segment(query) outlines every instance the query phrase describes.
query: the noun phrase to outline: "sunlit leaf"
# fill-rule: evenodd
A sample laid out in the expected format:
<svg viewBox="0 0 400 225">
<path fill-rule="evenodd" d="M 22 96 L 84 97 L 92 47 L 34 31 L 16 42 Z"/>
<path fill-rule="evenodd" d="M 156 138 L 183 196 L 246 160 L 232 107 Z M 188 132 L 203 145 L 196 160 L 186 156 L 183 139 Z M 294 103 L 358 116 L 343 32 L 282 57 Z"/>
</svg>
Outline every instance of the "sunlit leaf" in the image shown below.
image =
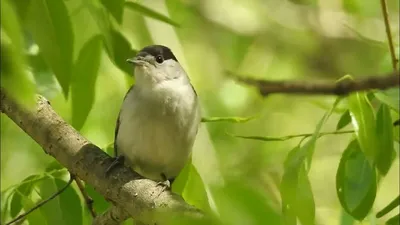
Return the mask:
<svg viewBox="0 0 400 225">
<path fill-rule="evenodd" d="M 351 123 L 351 118 L 350 113 L 348 110 L 344 113 L 343 113 L 338 122 L 337 127 L 336 125 L 336 130 L 339 130 L 343 128 L 349 124 Z"/>
<path fill-rule="evenodd" d="M 50 99 L 59 94 L 61 90 L 60 86 L 58 83 L 51 70 L 46 63 L 41 53 L 39 52 L 36 54 L 30 54 L 29 57 L 30 68 L 31 68 L 36 84 L 38 94 L 43 95 L 45 98 Z"/>
<path fill-rule="evenodd" d="M 122 23 L 123 13 L 124 1 L 126 0 L 111 0 L 113 1 L 107 0 L 101 0 L 101 2 L 107 9 L 115 19 L 118 23 Z"/>
<path fill-rule="evenodd" d="M 80 130 L 84 124 L 93 104 L 95 95 L 95 86 L 101 59 L 102 41 L 101 36 L 97 35 L 88 41 L 81 50 L 76 63 L 74 67 L 71 87 L 72 101 L 72 124 L 76 130 Z"/>
<path fill-rule="evenodd" d="M 31 175 L 23 180 L 21 184 L 15 189 L 15 193 L 11 201 L 10 210 L 10 214 L 12 218 L 16 217 L 20 212 L 23 208 L 23 204 L 22 199 L 25 198 L 29 198 L 37 179 L 40 176 L 36 175 Z"/>
<path fill-rule="evenodd" d="M 0 220 L 1 224 L 5 224 L 9 217 L 10 206 L 10 202 L 13 197 L 14 193 L 15 195 L 14 189 L 8 189 L 6 190 L 1 192 L 1 216 Z"/>
<path fill-rule="evenodd" d="M 375 97 L 384 104 L 388 105 L 389 107 L 399 113 L 400 103 L 400 89 L 398 88 L 393 88 L 385 91 L 378 91 L 374 93 Z"/>
<path fill-rule="evenodd" d="M 286 168 L 280 185 L 280 189 L 282 201 L 282 210 L 284 218 L 286 224 L 296 224 L 296 217 L 300 220 L 302 224 L 314 224 L 315 216 L 315 206 L 314 199 L 311 186 L 309 181 L 305 167 L 303 162 L 299 169 L 299 167 L 294 167 Z M 298 151 L 301 149 L 294 149 L 294 151 Z"/>
<path fill-rule="evenodd" d="M 382 175 L 386 175 L 390 168 L 393 161 L 394 153 L 395 155 L 394 149 L 393 126 L 389 107 L 383 103 L 379 109 L 377 114 L 376 129 L 377 144 L 378 148 L 376 162 L 376 166 L 378 170 Z"/>
<path fill-rule="evenodd" d="M 339 165 L 336 176 L 336 189 L 339 200 L 342 206 L 346 211 L 348 213 L 356 219 L 361 220 L 366 217 L 371 209 L 375 199 L 377 186 L 375 171 L 368 161 L 361 149 L 357 140 L 353 140 L 343 153 Z"/>
<path fill-rule="evenodd" d="M 179 24 L 174 21 L 166 16 L 159 13 L 151 9 L 139 4 L 135 2 L 130 1 L 126 1 L 125 3 L 125 7 L 139 12 L 145 16 L 150 17 L 157 20 L 164 22 L 176 27 L 179 27 Z"/>
<path fill-rule="evenodd" d="M 255 117 L 206 117 L 208 118 L 203 117 L 201 120 L 201 122 L 227 122 L 240 123 L 244 123 L 249 121 L 255 119 Z"/>
<path fill-rule="evenodd" d="M 372 16 L 378 16 L 377 12 L 378 12 L 377 8 L 380 8 L 379 1 L 371 2 L 371 4 L 364 4 L 365 2 L 361 0 L 342 0 L 342 5 L 345 12 L 353 14 L 371 17 Z"/>
<path fill-rule="evenodd" d="M 190 162 L 189 167 L 189 172 L 187 181 L 183 190 L 182 195 L 186 202 L 190 204 L 195 206 L 203 211 L 209 211 L 209 205 L 206 190 L 203 181 L 200 176 L 195 167 Z"/>
<path fill-rule="evenodd" d="M 353 217 L 346 212 L 346 211 L 342 209 L 341 212 L 341 220 L 340 225 L 353 225 L 355 221 Z"/>
<path fill-rule="evenodd" d="M 352 123 L 355 129 L 357 138 L 362 150 L 371 163 L 374 162 L 377 150 L 376 129 L 374 112 L 365 92 L 360 92 L 358 93 L 351 94 L 348 98 L 349 107 L 352 119 Z"/>
<path fill-rule="evenodd" d="M 47 172 L 51 172 L 57 170 L 57 171 L 61 171 L 64 167 L 56 160 L 52 161 L 48 166 L 47 165 L 45 171 Z"/>
<path fill-rule="evenodd" d="M 172 185 L 172 191 L 177 194 L 182 195 L 183 192 L 188 181 L 190 172 L 192 167 L 193 167 L 192 162 L 192 157 L 191 159 L 190 157 L 189 162 L 187 162 L 185 166 L 181 171 L 174 181 Z"/>
<path fill-rule="evenodd" d="M 50 66 L 62 88 L 65 96 L 68 96 L 71 73 L 73 58 L 73 37 L 72 25 L 64 1 L 42 0 L 32 0 L 28 12 L 28 16 L 26 22 L 27 26 L 35 41 L 39 46 L 41 52 L 45 60 Z"/>
<path fill-rule="evenodd" d="M 36 224 L 51 225 L 49 224 L 48 224 L 45 217 L 45 213 L 40 206 L 39 208 L 35 210 L 26 217 L 28 218 L 26 218 L 29 224 Z M 38 202 L 39 202 L 38 199 L 29 198 L 25 198 L 23 203 L 24 205 L 23 206 L 25 211 L 29 210 L 36 206 L 37 206 Z M 36 190 L 36 185 L 35 188 Z"/>
<path fill-rule="evenodd" d="M 23 106 L 31 107 L 35 105 L 34 90 L 34 83 L 30 79 L 27 72 L 27 68 L 25 62 L 25 58 L 23 54 L 23 42 L 21 28 L 17 17 L 13 7 L 8 0 L 1 1 L 1 48 L 1 67 L 0 65 L 1 73 L 1 85 L 9 95 L 16 99 L 19 103 L 25 105 Z"/>
<path fill-rule="evenodd" d="M 282 209 L 284 220 L 287 224 L 296 224 L 296 217 L 300 220 L 302 224 L 314 224 L 315 216 L 315 204 L 311 186 L 307 174 L 311 167 L 312 158 L 315 148 L 316 141 L 320 135 L 320 132 L 323 125 L 332 113 L 336 106 L 341 101 L 341 97 L 337 98 L 330 111 L 325 114 L 318 123 L 314 132 L 309 140 L 302 146 L 298 146 L 290 151 L 284 163 L 284 172 L 280 186 L 280 192 L 282 200 Z"/>
</svg>

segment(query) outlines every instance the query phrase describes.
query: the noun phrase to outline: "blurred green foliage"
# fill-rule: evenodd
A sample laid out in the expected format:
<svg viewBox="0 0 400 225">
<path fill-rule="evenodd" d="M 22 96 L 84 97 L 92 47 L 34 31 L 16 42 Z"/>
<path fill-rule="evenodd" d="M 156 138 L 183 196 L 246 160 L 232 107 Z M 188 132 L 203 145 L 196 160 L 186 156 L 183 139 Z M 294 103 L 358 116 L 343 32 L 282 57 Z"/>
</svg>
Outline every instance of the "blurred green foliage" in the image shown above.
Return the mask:
<svg viewBox="0 0 400 225">
<path fill-rule="evenodd" d="M 210 0 L 147 0 L 135 1 L 113 0 L 1 0 L 1 88 L 28 107 L 33 107 L 35 93 L 44 95 L 60 115 L 91 141 L 111 154 L 115 123 L 124 94 L 134 82 L 131 75 L 133 70 L 125 61 L 143 47 L 152 43 L 168 45 L 187 71 L 201 100 L 204 119 L 195 144 L 192 161 L 184 169 L 173 185 L 173 189 L 191 203 L 211 214 L 214 224 L 354 224 L 356 220 L 363 220 L 363 224 L 393 223 L 398 217 L 394 211 L 386 212 L 374 220 L 375 214 L 399 195 L 399 127 L 391 124 L 399 118 L 399 88 L 382 91 L 359 92 L 343 98 L 323 97 L 273 95 L 262 99 L 255 88 L 237 84 L 223 73 L 228 70 L 266 80 L 282 80 L 286 79 L 335 81 L 347 74 L 357 77 L 384 74 L 392 69 L 379 1 L 343 0 L 289 0 L 214 1 Z M 11 121 L 5 115 L 1 115 L 1 223 L 8 221 L 58 190 L 66 183 L 67 172 Z M 27 217 L 23 224 L 90 224 L 91 218 L 77 187 L 74 185 L 64 193 Z M 387 0 L 393 37 L 399 37 L 399 1 Z M 94 200 L 94 208 L 99 214 L 111 205 L 90 186 L 86 185 L 87 191 Z M 170 216 L 173 224 L 204 224 L 205 222 Z M 336 135 L 322 136 L 323 132 L 336 133 Z M 398 38 L 394 38 L 398 56 Z M 340 132 L 353 129 L 354 133 Z"/>
</svg>

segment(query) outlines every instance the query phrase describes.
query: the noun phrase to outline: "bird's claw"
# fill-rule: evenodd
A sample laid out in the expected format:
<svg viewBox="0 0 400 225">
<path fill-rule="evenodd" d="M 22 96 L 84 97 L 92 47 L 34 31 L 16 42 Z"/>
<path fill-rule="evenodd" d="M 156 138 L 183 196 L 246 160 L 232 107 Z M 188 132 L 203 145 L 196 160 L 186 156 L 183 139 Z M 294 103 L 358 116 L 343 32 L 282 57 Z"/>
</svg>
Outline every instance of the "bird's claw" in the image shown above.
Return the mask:
<svg viewBox="0 0 400 225">
<path fill-rule="evenodd" d="M 119 165 L 123 165 L 124 163 L 124 161 L 125 159 L 123 155 L 118 155 L 120 156 L 115 157 L 113 162 L 111 164 L 107 169 L 106 171 L 106 175 L 108 175 L 115 167 Z"/>
</svg>

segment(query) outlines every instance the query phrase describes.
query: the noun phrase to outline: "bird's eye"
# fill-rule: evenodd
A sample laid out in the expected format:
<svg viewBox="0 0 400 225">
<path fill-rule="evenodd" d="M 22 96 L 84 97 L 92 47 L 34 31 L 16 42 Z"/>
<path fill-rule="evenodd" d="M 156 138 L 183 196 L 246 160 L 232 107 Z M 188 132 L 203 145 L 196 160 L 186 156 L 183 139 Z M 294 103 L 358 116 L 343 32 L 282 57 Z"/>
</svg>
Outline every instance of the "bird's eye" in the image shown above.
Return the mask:
<svg viewBox="0 0 400 225">
<path fill-rule="evenodd" d="M 156 60 L 158 63 L 162 63 L 163 61 L 163 57 L 160 55 L 159 54 L 156 58 Z"/>
</svg>

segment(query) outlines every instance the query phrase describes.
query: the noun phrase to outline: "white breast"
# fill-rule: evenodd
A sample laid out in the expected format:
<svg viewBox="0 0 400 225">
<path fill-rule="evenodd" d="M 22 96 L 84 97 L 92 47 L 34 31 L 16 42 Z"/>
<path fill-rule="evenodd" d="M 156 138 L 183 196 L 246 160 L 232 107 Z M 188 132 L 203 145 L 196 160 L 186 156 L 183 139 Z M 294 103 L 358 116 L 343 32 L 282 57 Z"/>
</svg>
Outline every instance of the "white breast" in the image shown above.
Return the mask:
<svg viewBox="0 0 400 225">
<path fill-rule="evenodd" d="M 149 90 L 145 90 L 135 87 L 128 93 L 123 103 L 120 114 L 120 123 L 116 141 L 118 154 L 124 155 L 128 164 L 138 173 L 147 178 L 155 180 L 162 180 L 162 173 L 169 179 L 176 177 L 185 165 L 190 155 L 191 151 L 197 132 L 200 116 L 197 97 L 190 83 L 184 84 L 177 80 L 170 80 L 162 83 Z"/>
</svg>

